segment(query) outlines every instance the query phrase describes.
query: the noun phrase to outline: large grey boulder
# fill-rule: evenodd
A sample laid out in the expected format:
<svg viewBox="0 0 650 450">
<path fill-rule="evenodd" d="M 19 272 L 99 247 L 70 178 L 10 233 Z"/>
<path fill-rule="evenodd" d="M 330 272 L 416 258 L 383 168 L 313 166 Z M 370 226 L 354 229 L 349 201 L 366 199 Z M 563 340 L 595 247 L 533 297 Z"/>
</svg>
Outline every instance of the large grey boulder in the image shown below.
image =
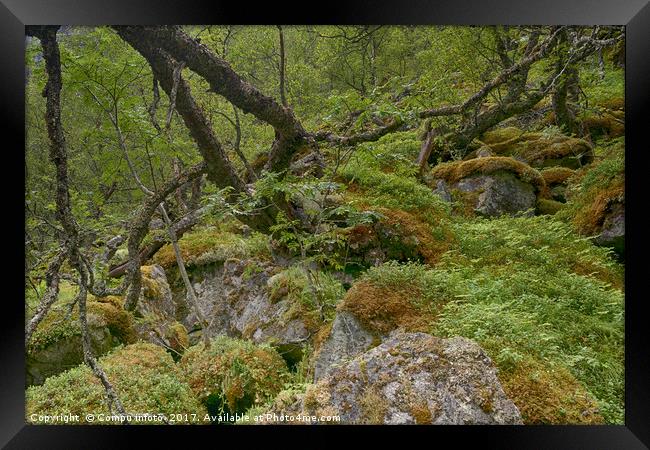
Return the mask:
<svg viewBox="0 0 650 450">
<path fill-rule="evenodd" d="M 278 395 L 278 399 L 268 412 L 268 422 L 274 422 L 276 416 L 299 414 L 319 417 L 331 415 L 339 416 L 342 424 L 522 424 L 520 411 L 505 394 L 497 377 L 497 371 L 492 362 L 477 343 L 462 337 L 443 339 L 422 333 L 392 332 L 384 342 L 349 362 L 336 368 L 317 383 L 308 387 L 304 394 Z"/>
</svg>

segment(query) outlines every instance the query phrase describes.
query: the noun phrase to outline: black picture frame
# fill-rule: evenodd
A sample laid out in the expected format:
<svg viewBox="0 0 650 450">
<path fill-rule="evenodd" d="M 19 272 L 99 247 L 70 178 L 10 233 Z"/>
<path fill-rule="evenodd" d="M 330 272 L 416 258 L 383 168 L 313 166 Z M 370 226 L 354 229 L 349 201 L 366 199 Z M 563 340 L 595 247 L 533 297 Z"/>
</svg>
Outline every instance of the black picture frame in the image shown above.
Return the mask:
<svg viewBox="0 0 650 450">
<path fill-rule="evenodd" d="M 39 426 L 26 424 L 24 417 L 24 305 L 19 299 L 24 295 L 19 257 L 25 253 L 20 237 L 24 231 L 24 207 L 16 188 L 24 162 L 24 75 L 25 25 L 46 24 L 94 25 L 111 24 L 378 24 L 539 25 L 562 24 L 585 25 L 626 25 L 626 178 L 627 228 L 626 271 L 625 426 L 549 426 L 359 427 L 343 426 L 321 427 L 218 427 L 193 427 L 193 434 L 223 446 L 225 435 L 247 443 L 253 438 L 279 437 L 287 445 L 324 447 L 333 430 L 342 444 L 342 434 L 361 433 L 364 438 L 386 439 L 393 432 L 409 435 L 402 445 L 440 446 L 440 438 L 450 439 L 456 445 L 472 442 L 484 448 L 578 449 L 582 448 L 633 449 L 650 446 L 650 398 L 648 387 L 650 376 L 650 359 L 647 317 L 641 312 L 645 300 L 642 282 L 649 277 L 644 258 L 648 234 L 643 228 L 644 153 L 649 151 L 644 111 L 649 107 L 650 55 L 650 4 L 645 0 L 548 0 L 534 3 L 512 0 L 381 1 L 351 1 L 331 0 L 312 5 L 270 2 L 258 5 L 235 2 L 196 0 L 0 0 L 0 123 L 5 129 L 1 138 L 3 179 L 15 174 L 15 182 L 6 181 L 3 191 L 3 241 L 16 247 L 5 247 L 4 300 L 1 318 L 0 402 L 3 415 L 0 421 L 0 444 L 9 448 L 115 448 L 133 442 L 136 433 L 147 441 L 179 439 L 189 445 L 196 445 L 184 426 L 164 427 Z"/>
</svg>

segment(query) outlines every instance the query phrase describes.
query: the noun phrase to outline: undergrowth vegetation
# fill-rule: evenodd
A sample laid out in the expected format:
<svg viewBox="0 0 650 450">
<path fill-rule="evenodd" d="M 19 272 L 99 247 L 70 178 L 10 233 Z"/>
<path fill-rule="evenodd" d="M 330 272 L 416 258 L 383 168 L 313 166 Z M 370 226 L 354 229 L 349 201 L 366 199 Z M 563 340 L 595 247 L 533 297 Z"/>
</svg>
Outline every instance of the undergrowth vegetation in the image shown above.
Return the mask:
<svg viewBox="0 0 650 450">
<path fill-rule="evenodd" d="M 201 417 L 207 412 L 197 400 L 189 386 L 183 379 L 180 371 L 169 354 L 160 346 L 144 343 L 136 343 L 118 349 L 98 360 L 109 378 L 126 411 L 130 414 L 163 414 L 169 417 L 182 411 L 188 415 L 195 414 Z M 75 423 L 89 424 L 86 414 L 93 414 L 98 420 L 100 413 L 107 417 L 115 413 L 107 405 L 103 386 L 87 365 L 81 365 L 56 376 L 48 378 L 43 385 L 28 388 L 26 395 L 26 417 L 28 422 L 39 423 L 38 415 L 80 415 L 80 421 Z M 98 424 L 122 424 L 118 421 L 97 420 Z M 32 418 L 32 414 L 36 414 L 36 419 Z M 138 423 L 153 423 L 143 421 Z"/>
<path fill-rule="evenodd" d="M 382 333 L 398 327 L 416 331 L 425 328 L 434 335 L 468 337 L 480 343 L 497 365 L 506 390 L 523 412 L 527 423 L 621 423 L 623 419 L 623 320 L 622 267 L 603 249 L 595 247 L 587 240 L 576 235 L 566 224 L 545 217 L 463 221 L 454 225 L 459 246 L 446 254 L 435 269 L 414 263 L 406 264 L 388 263 L 369 270 L 349 292 L 340 308 L 352 311 L 373 330 Z"/>
</svg>

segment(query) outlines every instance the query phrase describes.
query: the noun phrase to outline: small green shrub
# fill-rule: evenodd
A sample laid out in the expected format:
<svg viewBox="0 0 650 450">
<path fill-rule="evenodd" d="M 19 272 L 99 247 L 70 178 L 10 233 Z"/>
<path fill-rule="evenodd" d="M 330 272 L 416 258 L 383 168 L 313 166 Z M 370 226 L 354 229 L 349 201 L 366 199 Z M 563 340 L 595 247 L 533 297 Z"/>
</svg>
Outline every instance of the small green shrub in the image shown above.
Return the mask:
<svg viewBox="0 0 650 450">
<path fill-rule="evenodd" d="M 256 345 L 249 341 L 243 341 L 219 335 L 211 341 L 211 346 L 207 350 L 203 343 L 189 348 L 184 354 L 179 364 L 192 390 L 202 403 L 206 405 L 211 414 L 220 414 L 226 412 L 231 414 L 242 413 L 252 406 L 262 404 L 280 391 L 289 378 L 289 374 L 285 361 L 273 348 L 267 345 Z"/>
</svg>

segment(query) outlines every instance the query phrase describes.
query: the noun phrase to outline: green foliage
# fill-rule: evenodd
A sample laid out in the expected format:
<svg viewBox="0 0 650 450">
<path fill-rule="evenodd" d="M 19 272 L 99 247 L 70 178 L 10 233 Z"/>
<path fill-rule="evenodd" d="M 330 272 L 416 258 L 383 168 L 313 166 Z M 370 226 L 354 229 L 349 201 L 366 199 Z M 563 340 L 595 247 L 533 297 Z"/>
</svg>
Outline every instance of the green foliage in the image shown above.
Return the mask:
<svg viewBox="0 0 650 450">
<path fill-rule="evenodd" d="M 181 374 L 170 355 L 161 347 L 146 343 L 139 343 L 117 349 L 108 355 L 99 359 L 99 363 L 106 373 L 128 414 L 165 414 L 168 418 L 173 414 L 195 414 L 202 419 L 206 410 L 198 401 L 187 384 L 181 380 Z M 111 413 L 106 403 L 104 388 L 88 366 L 82 365 L 56 376 L 48 378 L 43 385 L 28 388 L 26 395 L 26 417 L 28 422 L 34 422 L 30 418 L 31 414 L 50 415 L 75 414 L 80 415 L 81 423 L 86 423 L 86 414 L 94 414 L 97 419 L 99 414 L 110 415 Z M 120 422 L 96 422 L 102 424 L 120 424 Z M 132 422 L 152 424 L 152 422 Z"/>
<path fill-rule="evenodd" d="M 365 191 L 368 195 L 364 197 L 371 206 L 395 209 L 403 209 L 409 211 L 429 211 L 434 213 L 448 210 L 448 205 L 432 192 L 432 190 L 416 180 L 415 176 L 406 176 L 393 173 L 385 173 L 374 163 L 372 155 L 361 152 L 354 156 L 341 172 L 341 177 L 351 184 L 357 185 Z"/>
<path fill-rule="evenodd" d="M 521 217 L 517 218 L 479 219 L 451 224 L 458 241 L 458 248 L 443 255 L 443 264 L 451 266 L 458 265 L 466 265 L 478 268 L 492 267 L 496 270 L 511 271 L 518 267 L 543 268 L 550 276 L 562 272 L 572 272 L 602 280 L 618 287 L 623 285 L 623 267 L 613 259 L 609 250 L 594 246 L 588 239 L 576 235 L 570 226 L 547 216 L 539 216 L 530 218 Z"/>
<path fill-rule="evenodd" d="M 275 275 L 269 280 L 270 296 L 273 301 L 284 296 L 293 304 L 281 319 L 285 321 L 289 321 L 297 316 L 307 320 L 311 316 L 313 320 L 329 322 L 333 319 L 336 305 L 346 292 L 340 282 L 329 273 L 309 268 L 302 264 L 298 266 L 293 266 Z"/>
<path fill-rule="evenodd" d="M 593 236 L 601 231 L 602 224 L 611 203 L 624 203 L 625 191 L 625 174 L 624 145 L 623 139 L 616 139 L 608 145 L 598 149 L 600 157 L 587 168 L 580 171 L 570 178 L 567 193 L 568 201 L 566 207 L 557 214 L 558 218 L 572 223 L 578 231 L 586 236 Z"/>
<path fill-rule="evenodd" d="M 568 203 L 552 217 L 483 219 L 452 218 L 449 206 L 418 179 L 416 163 L 425 126 L 453 131 L 472 117 L 438 117 L 419 124 L 418 113 L 424 109 L 461 103 L 501 72 L 503 63 L 495 53 L 497 32 L 510 40 L 504 55 L 516 61 L 528 44 L 529 29 L 516 27 L 286 26 L 283 31 L 286 54 L 286 95 L 289 106 L 307 131 L 330 131 L 341 136 L 372 130 L 396 118 L 408 129 L 353 147 L 320 145 L 328 164 L 323 179 L 262 172 L 247 195 L 206 184 L 202 201 L 206 214 L 199 225 L 178 240 L 187 267 L 218 263 L 230 258 L 247 259 L 243 279 L 252 277 L 278 253 L 291 262 L 270 284 L 271 299 L 289 298 L 291 306 L 280 321 L 299 318 L 315 330 L 332 319 L 336 307 L 352 307 L 379 331 L 399 325 L 450 336 L 460 334 L 477 340 L 497 363 L 505 389 L 519 402 L 531 399 L 522 412 L 532 422 L 588 421 L 581 414 L 588 402 L 577 400 L 583 391 L 596 398 L 606 423 L 623 422 L 623 269 L 607 251 L 576 235 L 573 228 L 587 236 L 596 232 L 609 203 L 624 200 L 624 140 L 606 141 L 622 134 L 624 72 L 607 61 L 601 73 L 596 55 L 580 63 L 579 119 L 595 131 L 605 109 L 619 122 L 594 139 L 596 163 L 575 172 L 567 191 Z M 68 151 L 72 212 L 83 230 L 84 251 L 92 261 L 102 250 L 105 239 L 126 232 L 143 195 L 133 184 L 110 113 L 117 119 L 127 152 L 144 184 L 155 190 L 173 175 L 172 161 L 180 159 L 185 168 L 201 159 L 193 139 L 177 112 L 164 130 L 170 100 L 162 91 L 157 109 L 153 110 L 152 74 L 145 59 L 108 27 L 65 27 L 57 34 L 61 49 L 63 84 L 61 107 Z M 218 411 L 262 411 L 276 402 L 293 400 L 308 379 L 308 349 L 296 373 L 290 376 L 280 356 L 270 347 L 219 337 L 208 351 L 199 345 L 187 350 L 180 375 L 166 358 L 132 346 L 101 360 L 128 408 L 175 412 L 172 408 Z M 44 292 L 44 273 L 58 246 L 54 173 L 48 155 L 49 141 L 44 121 L 46 75 L 39 41 L 31 38 L 26 46 L 26 264 L 27 268 L 26 303 L 29 318 Z M 185 28 L 264 94 L 279 100 L 279 32 L 276 26 L 190 26 Z M 235 145 L 254 166 L 266 157 L 276 137 L 273 128 L 209 91 L 209 83 L 186 68 L 182 73 L 232 164 L 241 175 L 246 172 Z M 83 365 L 28 391 L 29 409 L 105 410 L 101 386 Z M 62 281 L 58 302 L 34 335 L 31 350 L 80 335 L 77 318 L 63 318 L 64 306 L 77 292 L 71 284 Z M 553 124 L 534 134 L 512 127 L 495 129 L 481 137 L 497 153 L 529 148 L 526 140 L 552 141 L 562 134 Z M 422 259 L 429 265 L 388 263 L 368 269 L 347 293 L 330 271 L 364 271 L 369 264 L 348 261 L 352 249 L 369 253 L 378 247 L 387 259 Z M 279 214 L 269 237 L 244 229 L 235 219 L 269 204 L 292 203 L 297 215 Z M 114 303 L 89 302 L 89 319 L 109 327 L 126 341 L 128 320 Z M 532 65 L 527 84 L 538 85 L 555 63 L 552 57 Z M 168 269 L 177 265 L 173 249 L 166 244 L 152 260 Z M 493 107 L 507 95 L 505 84 L 491 93 L 481 107 Z M 184 213 L 171 195 L 165 202 L 174 220 Z M 558 203 L 538 202 L 538 212 L 556 212 Z M 160 237 L 160 230 L 147 234 L 145 245 Z M 174 327 L 173 334 L 185 342 L 183 330 Z M 111 263 L 125 257 L 124 244 Z M 240 137 L 234 127 L 235 113 L 240 121 Z M 194 394 L 179 380 L 187 377 Z M 97 273 L 106 273 L 106 265 L 98 264 Z M 568 399 L 553 403 L 552 396 Z M 526 130 L 542 128 L 532 123 Z"/>
</svg>

